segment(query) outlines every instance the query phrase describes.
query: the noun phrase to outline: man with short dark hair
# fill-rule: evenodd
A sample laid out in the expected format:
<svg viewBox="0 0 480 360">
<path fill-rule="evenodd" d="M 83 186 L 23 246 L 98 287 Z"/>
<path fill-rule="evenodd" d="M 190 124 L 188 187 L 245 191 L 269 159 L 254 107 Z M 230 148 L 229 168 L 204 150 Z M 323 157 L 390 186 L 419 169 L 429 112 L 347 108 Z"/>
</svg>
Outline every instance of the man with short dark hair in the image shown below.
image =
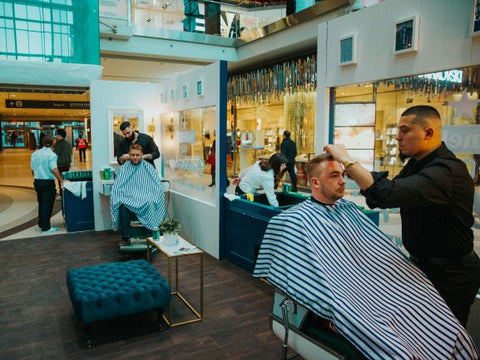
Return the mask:
<svg viewBox="0 0 480 360">
<path fill-rule="evenodd" d="M 67 142 L 66 137 L 66 131 L 63 129 L 57 129 L 55 137 L 56 141 L 53 147 L 53 150 L 58 157 L 57 162 L 58 171 L 62 174 L 64 172 L 68 172 L 70 168 L 72 156 L 72 148 L 71 144 Z M 62 188 L 60 182 L 58 182 L 59 188 L 59 197 L 56 199 L 60 200 L 62 195 Z"/>
<path fill-rule="evenodd" d="M 368 359 L 479 359 L 474 342 L 425 275 L 353 202 L 343 199 L 345 189 L 344 168 L 329 154 L 322 154 L 309 161 L 307 170 L 312 197 L 273 217 L 269 223 L 263 239 L 255 267 L 254 276 L 264 278 L 299 303 L 321 318 L 329 321 L 332 328 L 341 334 L 349 341 Z"/>
<path fill-rule="evenodd" d="M 129 122 L 125 121 L 120 124 L 120 129 L 124 137 L 120 142 L 117 151 L 117 162 L 121 165 L 130 159 L 129 154 L 130 146 L 133 144 L 138 144 L 142 147 L 143 151 L 143 155 L 142 159 L 145 160 L 153 166 L 155 167 L 154 160 L 160 157 L 160 154 L 157 146 L 151 136 L 133 130 L 133 128 Z"/>
<path fill-rule="evenodd" d="M 297 193 L 297 179 L 295 169 L 295 161 L 297 154 L 296 143 L 290 138 L 291 134 L 287 129 L 283 133 L 283 140 L 281 144 L 281 153 L 286 157 L 287 161 L 286 168 L 289 174 L 290 179 L 292 186 L 292 191 Z"/>
<path fill-rule="evenodd" d="M 400 207 L 402 223 L 402 240 L 412 259 L 429 278 L 461 323 L 466 326 L 471 305 L 474 301 L 480 286 L 480 260 L 474 250 L 472 226 L 474 221 L 473 214 L 474 185 L 464 162 L 457 158 L 442 141 L 440 113 L 432 106 L 420 105 L 409 108 L 403 112 L 399 120 L 396 139 L 398 142 L 401 159 L 410 158 L 407 164 L 392 181 L 387 178 L 389 172 L 371 172 L 364 168 L 356 161 L 352 160 L 343 145 L 326 145 L 325 150 L 333 155 L 336 160 L 343 164 L 347 175 L 358 184 L 370 207 L 388 208 Z"/>
<path fill-rule="evenodd" d="M 42 148 L 34 152 L 31 157 L 31 167 L 34 178 L 34 187 L 37 194 L 38 208 L 38 225 L 43 233 L 50 233 L 58 231 L 56 227 L 51 227 L 50 223 L 56 191 L 55 188 L 55 177 L 62 187 L 63 179 L 57 167 L 57 156 L 51 149 L 53 142 L 52 138 L 46 134 L 42 139 Z"/>
</svg>

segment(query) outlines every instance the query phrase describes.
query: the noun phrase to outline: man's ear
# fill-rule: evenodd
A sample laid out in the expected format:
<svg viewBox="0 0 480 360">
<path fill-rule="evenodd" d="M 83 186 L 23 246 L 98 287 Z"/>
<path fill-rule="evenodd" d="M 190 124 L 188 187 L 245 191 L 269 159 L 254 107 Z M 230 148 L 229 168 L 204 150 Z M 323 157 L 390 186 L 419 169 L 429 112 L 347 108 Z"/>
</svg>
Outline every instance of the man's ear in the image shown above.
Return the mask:
<svg viewBox="0 0 480 360">
<path fill-rule="evenodd" d="M 434 129 L 432 128 L 428 128 L 424 131 L 426 132 L 425 139 L 430 139 L 432 138 L 434 133 Z"/>
</svg>

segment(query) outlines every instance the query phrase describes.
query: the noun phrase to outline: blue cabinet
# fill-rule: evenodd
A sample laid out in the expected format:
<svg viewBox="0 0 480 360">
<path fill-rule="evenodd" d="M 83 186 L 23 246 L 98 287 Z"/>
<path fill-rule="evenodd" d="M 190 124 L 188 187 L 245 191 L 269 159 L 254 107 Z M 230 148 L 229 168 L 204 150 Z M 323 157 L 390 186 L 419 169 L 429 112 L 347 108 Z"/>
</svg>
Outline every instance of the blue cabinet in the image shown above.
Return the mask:
<svg viewBox="0 0 480 360">
<path fill-rule="evenodd" d="M 94 221 L 93 198 L 93 186 L 92 181 L 87 181 L 86 186 L 87 196 L 83 199 L 74 195 L 65 188 L 63 192 L 63 212 L 67 231 L 71 232 L 88 230 L 92 230 L 95 228 Z"/>
<path fill-rule="evenodd" d="M 279 202 L 279 208 L 268 205 L 268 200 L 264 194 L 255 194 L 253 202 L 247 200 L 244 194 L 241 198 L 233 201 L 226 201 L 225 212 L 226 229 L 225 252 L 225 256 L 227 260 L 248 271 L 253 272 L 257 255 L 267 226 L 270 219 L 284 210 L 307 199 L 309 197 L 296 193 L 277 193 L 277 198 Z"/>
</svg>

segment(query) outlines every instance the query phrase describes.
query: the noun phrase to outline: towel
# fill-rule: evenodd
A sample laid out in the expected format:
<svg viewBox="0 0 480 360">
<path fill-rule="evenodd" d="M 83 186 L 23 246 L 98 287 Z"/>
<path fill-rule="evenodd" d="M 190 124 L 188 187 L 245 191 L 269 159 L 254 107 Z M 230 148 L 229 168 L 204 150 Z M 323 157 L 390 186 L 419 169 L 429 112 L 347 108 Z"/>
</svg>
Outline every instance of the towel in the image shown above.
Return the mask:
<svg viewBox="0 0 480 360">
<path fill-rule="evenodd" d="M 65 181 L 63 185 L 64 189 L 65 189 L 71 192 L 74 196 L 79 197 L 83 200 L 87 196 L 87 192 L 86 187 L 87 181 L 77 181 L 73 182 L 69 181 Z"/>
</svg>

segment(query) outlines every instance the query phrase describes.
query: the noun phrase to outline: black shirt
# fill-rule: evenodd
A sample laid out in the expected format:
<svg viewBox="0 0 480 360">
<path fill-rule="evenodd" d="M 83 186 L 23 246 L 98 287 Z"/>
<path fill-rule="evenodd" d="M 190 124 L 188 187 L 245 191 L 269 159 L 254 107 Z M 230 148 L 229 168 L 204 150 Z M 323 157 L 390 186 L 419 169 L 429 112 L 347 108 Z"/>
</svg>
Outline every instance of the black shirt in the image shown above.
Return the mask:
<svg viewBox="0 0 480 360">
<path fill-rule="evenodd" d="M 295 159 L 297 154 L 296 145 L 294 141 L 289 138 L 285 138 L 282 142 L 281 145 L 281 153 L 285 156 L 289 163 L 295 163 Z"/>
<path fill-rule="evenodd" d="M 474 221 L 472 213 L 474 194 L 474 185 L 464 162 L 459 159 L 442 143 L 440 147 L 419 161 L 411 159 L 398 175 L 392 180 L 387 179 L 388 172 L 372 172 L 375 181 L 372 186 L 361 192 L 365 197 L 369 206 L 382 208 L 393 207 L 400 207 L 402 223 L 402 237 L 404 246 L 413 257 L 453 257 L 466 255 L 473 250 L 473 233 L 471 229 Z"/>
<path fill-rule="evenodd" d="M 143 154 L 151 154 L 153 159 L 144 159 L 148 162 L 155 167 L 154 160 L 160 157 L 160 154 L 158 148 L 155 143 L 152 137 L 142 133 L 138 133 L 138 138 L 136 143 L 143 147 Z M 119 158 L 124 154 L 129 153 L 130 147 L 133 143 L 133 142 L 125 138 L 123 138 L 120 142 L 118 146 L 117 155 L 117 162 L 120 164 Z"/>
</svg>

